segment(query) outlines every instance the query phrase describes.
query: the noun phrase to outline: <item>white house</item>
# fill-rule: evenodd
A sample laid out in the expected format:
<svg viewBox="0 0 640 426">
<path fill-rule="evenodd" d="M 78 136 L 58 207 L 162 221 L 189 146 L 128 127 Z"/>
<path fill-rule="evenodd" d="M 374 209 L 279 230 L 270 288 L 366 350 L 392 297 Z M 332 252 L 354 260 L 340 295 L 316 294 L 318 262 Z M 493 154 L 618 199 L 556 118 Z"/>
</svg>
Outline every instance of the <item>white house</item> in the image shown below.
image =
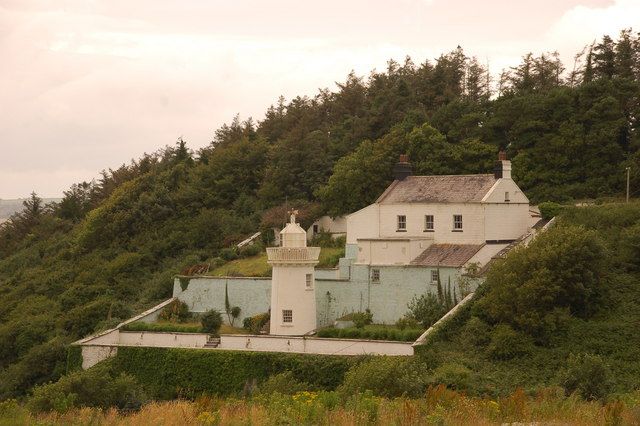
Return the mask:
<svg viewBox="0 0 640 426">
<path fill-rule="evenodd" d="M 511 178 L 511 163 L 501 151 L 494 174 L 429 176 L 413 176 L 406 156 L 402 156 L 394 170 L 396 178 L 374 203 L 347 216 L 347 251 L 355 260 L 354 265 L 409 265 L 435 267 L 461 267 L 469 263 L 484 264 L 508 245 L 528 233 L 532 224 L 528 198 Z"/>
</svg>

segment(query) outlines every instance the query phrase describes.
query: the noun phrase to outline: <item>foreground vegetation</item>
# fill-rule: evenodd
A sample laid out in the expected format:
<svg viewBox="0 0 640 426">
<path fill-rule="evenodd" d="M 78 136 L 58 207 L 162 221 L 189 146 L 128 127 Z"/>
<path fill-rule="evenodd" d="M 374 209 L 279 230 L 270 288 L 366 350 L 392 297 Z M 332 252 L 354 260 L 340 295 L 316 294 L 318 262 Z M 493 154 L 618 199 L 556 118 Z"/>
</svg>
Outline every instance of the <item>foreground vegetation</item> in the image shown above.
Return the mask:
<svg viewBox="0 0 640 426">
<path fill-rule="evenodd" d="M 576 397 L 565 397 L 561 390 L 551 388 L 542 390 L 534 395 L 526 395 L 521 389 L 507 397 L 495 399 L 471 397 L 439 386 L 431 388 L 421 398 L 380 398 L 368 393 L 345 396 L 335 392 L 296 392 L 291 395 L 284 395 L 280 393 L 260 394 L 244 399 L 224 399 L 213 397 L 201 397 L 193 401 L 154 402 L 144 406 L 137 412 L 121 413 L 114 409 L 83 408 L 61 412 L 33 413 L 13 401 L 0 403 L 0 424 L 105 425 L 235 425 L 241 424 L 262 425 L 303 424 L 326 425 L 416 425 L 421 424 L 450 425 L 491 425 L 517 422 L 574 425 L 628 425 L 640 423 L 640 393 L 630 394 L 608 403 L 586 402 Z"/>
</svg>

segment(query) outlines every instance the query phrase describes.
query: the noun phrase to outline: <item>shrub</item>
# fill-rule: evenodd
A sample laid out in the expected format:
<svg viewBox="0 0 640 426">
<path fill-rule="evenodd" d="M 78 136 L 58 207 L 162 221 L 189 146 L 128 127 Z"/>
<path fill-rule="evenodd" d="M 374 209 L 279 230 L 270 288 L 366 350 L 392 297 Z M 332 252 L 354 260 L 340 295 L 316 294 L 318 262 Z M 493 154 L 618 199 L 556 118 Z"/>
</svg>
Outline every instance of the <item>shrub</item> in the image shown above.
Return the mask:
<svg viewBox="0 0 640 426">
<path fill-rule="evenodd" d="M 431 293 L 421 295 L 420 297 L 414 296 L 408 305 L 409 311 L 409 317 L 421 323 L 423 327 L 428 328 L 440 319 L 445 314 L 445 309 L 442 303 L 438 299 L 438 297 Z"/>
<path fill-rule="evenodd" d="M 488 347 L 488 352 L 491 358 L 498 360 L 508 360 L 525 354 L 530 351 L 531 343 L 530 339 L 526 336 L 513 330 L 509 325 L 503 324 L 496 326 L 491 335 L 491 340 Z"/>
<path fill-rule="evenodd" d="M 538 205 L 542 218 L 548 220 L 556 216 L 560 213 L 564 206 L 555 202 L 543 202 Z"/>
<path fill-rule="evenodd" d="M 264 249 L 264 247 L 259 243 L 254 243 L 250 245 L 247 245 L 239 249 L 239 256 L 244 258 L 248 257 L 252 257 L 257 255 L 261 253 Z"/>
<path fill-rule="evenodd" d="M 28 399 L 27 406 L 34 414 L 49 411 L 65 412 L 72 408 L 79 407 L 98 407 L 106 409 L 113 407 L 121 409 L 138 409 L 146 399 L 141 387 L 134 378 L 126 374 L 121 374 L 111 378 L 106 368 L 95 368 L 90 370 L 75 372 L 63 377 L 57 383 L 51 383 L 35 387 L 32 396 Z"/>
<path fill-rule="evenodd" d="M 396 327 L 401 330 L 408 329 L 406 328 L 412 329 L 416 329 L 420 327 L 420 325 L 416 319 L 406 316 L 402 317 L 396 321 Z"/>
<path fill-rule="evenodd" d="M 259 334 L 264 326 L 270 321 L 270 313 L 262 313 L 249 318 L 245 318 L 243 321 L 243 328 L 244 328 L 250 331 L 254 334 Z"/>
<path fill-rule="evenodd" d="M 479 318 L 473 315 L 463 326 L 461 333 L 461 339 L 465 342 L 477 347 L 484 346 L 488 344 L 491 339 L 491 327 Z"/>
<path fill-rule="evenodd" d="M 351 315 L 351 319 L 357 328 L 362 328 L 366 325 L 371 324 L 373 320 L 373 316 L 369 309 L 364 312 L 356 312 Z"/>
<path fill-rule="evenodd" d="M 217 336 L 219 333 L 220 328 L 223 322 L 222 315 L 216 310 L 209 310 L 203 314 L 201 318 L 202 328 L 204 332 Z"/>
<path fill-rule="evenodd" d="M 275 393 L 279 393 L 285 395 L 292 395 L 300 391 L 310 390 L 311 386 L 308 384 L 297 380 L 291 371 L 286 371 L 271 376 L 258 387 L 259 393 L 267 395 Z"/>
<path fill-rule="evenodd" d="M 351 395 L 367 391 L 371 391 L 376 395 L 390 397 L 405 395 L 413 396 L 418 395 L 425 389 L 426 383 L 425 368 L 414 360 L 403 358 L 383 356 L 378 356 L 353 367 L 346 373 L 343 383 L 337 390 L 344 395 Z"/>
<path fill-rule="evenodd" d="M 445 363 L 435 369 L 433 376 L 433 380 L 437 383 L 443 384 L 451 388 L 458 390 L 468 388 L 472 372 L 465 366 L 455 363 Z"/>
<path fill-rule="evenodd" d="M 582 397 L 589 400 L 602 399 L 611 391 L 611 383 L 609 370 L 604 361 L 600 356 L 589 354 L 583 354 L 575 355 L 571 354 L 568 359 L 566 368 L 560 374 L 560 381 L 567 394 L 577 393 Z"/>
<path fill-rule="evenodd" d="M 127 331 L 141 331 L 164 332 L 200 333 L 204 331 L 201 325 L 185 324 L 165 322 L 166 323 L 149 323 L 141 322 L 136 321 L 125 325 L 120 330 Z"/>
<path fill-rule="evenodd" d="M 220 257 L 226 261 L 229 261 L 237 259 L 238 257 L 237 249 L 234 247 L 229 247 L 221 250 L 220 251 Z"/>
<path fill-rule="evenodd" d="M 184 322 L 191 318 L 191 313 L 186 303 L 176 299 L 163 308 L 159 315 L 159 319 L 162 320 L 172 322 Z"/>
</svg>

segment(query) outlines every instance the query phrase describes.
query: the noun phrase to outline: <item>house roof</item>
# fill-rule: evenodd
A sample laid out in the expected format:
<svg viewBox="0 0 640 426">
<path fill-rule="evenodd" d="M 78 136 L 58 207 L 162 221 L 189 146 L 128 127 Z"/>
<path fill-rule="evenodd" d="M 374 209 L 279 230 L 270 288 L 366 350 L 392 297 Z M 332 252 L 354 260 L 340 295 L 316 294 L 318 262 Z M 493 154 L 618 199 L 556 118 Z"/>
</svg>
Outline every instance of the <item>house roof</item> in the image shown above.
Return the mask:
<svg viewBox="0 0 640 426">
<path fill-rule="evenodd" d="M 413 260 L 410 264 L 413 265 L 424 266 L 457 267 L 461 267 L 482 248 L 484 244 L 475 245 L 469 244 L 432 244 Z"/>
<path fill-rule="evenodd" d="M 479 174 L 477 175 L 446 175 L 424 176 L 410 176 L 401 181 L 395 180 L 375 202 L 386 204 L 403 203 L 440 203 L 463 202 L 481 202 L 483 198 L 495 184 L 497 178 L 492 174 Z"/>
</svg>

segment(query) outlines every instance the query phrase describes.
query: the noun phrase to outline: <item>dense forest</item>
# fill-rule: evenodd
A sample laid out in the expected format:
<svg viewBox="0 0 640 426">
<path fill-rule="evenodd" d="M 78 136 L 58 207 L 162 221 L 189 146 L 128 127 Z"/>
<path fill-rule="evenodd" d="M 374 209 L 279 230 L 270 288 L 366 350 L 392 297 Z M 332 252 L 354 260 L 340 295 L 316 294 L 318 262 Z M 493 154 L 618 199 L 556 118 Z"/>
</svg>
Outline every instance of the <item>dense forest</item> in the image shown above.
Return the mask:
<svg viewBox="0 0 640 426">
<path fill-rule="evenodd" d="M 373 71 L 366 79 L 350 73 L 334 92 L 325 88 L 312 98 L 279 99 L 258 123 L 238 118 L 216 130 L 210 145 L 194 153 L 184 140 L 118 168 L 103 171 L 95 181 L 73 184 L 59 203 L 46 205 L 34 193 L 22 210 L 0 227 L 0 399 L 23 396 L 34 385 L 59 378 L 66 371 L 66 344 L 83 336 L 112 325 L 171 294 L 172 276 L 191 264 L 213 261 L 223 249 L 275 221 L 273 211 L 281 211 L 283 204 L 299 206 L 310 217 L 324 213 L 338 215 L 357 210 L 374 200 L 392 179 L 392 167 L 400 153 L 408 153 L 416 174 L 449 174 L 491 172 L 498 150 L 504 148 L 513 161 L 514 177 L 533 202 L 617 197 L 623 195 L 626 166 L 632 169 L 632 195 L 640 192 L 640 142 L 638 138 L 640 111 L 640 36 L 628 29 L 615 40 L 607 36 L 587 47 L 567 70 L 556 53 L 524 56 L 520 65 L 504 71 L 496 82 L 476 59 L 467 57 L 461 47 L 417 66 L 409 57 L 401 64 L 390 60 L 385 72 Z"/>
</svg>

